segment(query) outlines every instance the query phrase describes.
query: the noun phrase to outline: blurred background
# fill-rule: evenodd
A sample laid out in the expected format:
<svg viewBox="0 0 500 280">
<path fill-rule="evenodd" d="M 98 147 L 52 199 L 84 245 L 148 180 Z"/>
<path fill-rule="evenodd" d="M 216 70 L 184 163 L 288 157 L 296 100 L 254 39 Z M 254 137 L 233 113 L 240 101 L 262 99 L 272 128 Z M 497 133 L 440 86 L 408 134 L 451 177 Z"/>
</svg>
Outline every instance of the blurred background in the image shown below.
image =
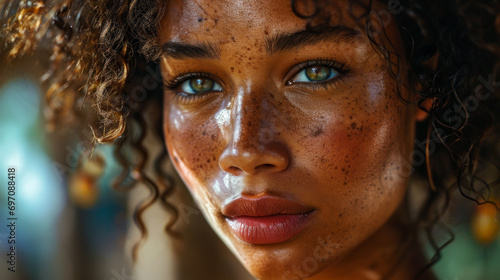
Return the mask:
<svg viewBox="0 0 500 280">
<path fill-rule="evenodd" d="M 131 249 L 141 236 L 132 221 L 132 212 L 136 204 L 147 197 L 149 191 L 143 186 L 138 185 L 128 192 L 118 192 L 111 188 L 111 182 L 121 171 L 113 155 L 113 145 L 97 145 L 93 151 L 91 132 L 87 127 L 78 127 L 78 131 L 58 131 L 48 134 L 45 129 L 43 106 L 44 100 L 39 81 L 42 72 L 28 57 L 13 64 L 8 65 L 3 62 L 0 74 L 0 214 L 0 250 L 1 254 L 0 279 L 13 280 L 82 280 L 94 279 L 113 280 L 197 279 L 238 280 L 253 279 L 210 229 L 198 208 L 178 178 L 176 191 L 171 200 L 179 209 L 179 219 L 176 225 L 183 236 L 179 239 L 172 239 L 162 230 L 170 214 L 158 204 L 147 210 L 145 218 L 149 233 L 148 238 L 139 252 L 139 258 L 135 267 L 131 266 Z M 500 237 L 494 211 L 487 207 L 478 208 L 472 203 L 465 202 L 458 208 L 451 208 L 445 220 L 455 234 L 455 241 L 442 251 L 442 258 L 434 268 L 441 280 L 500 280 Z M 6 226 L 8 215 L 7 194 L 8 168 L 15 168 L 16 198 L 16 273 L 8 272 L 6 263 L 10 246 L 8 242 L 10 231 Z M 440 232 L 443 237 L 437 240 L 441 244 L 450 239 L 445 231 Z M 430 258 L 435 252 L 429 245 L 427 252 Z"/>
</svg>

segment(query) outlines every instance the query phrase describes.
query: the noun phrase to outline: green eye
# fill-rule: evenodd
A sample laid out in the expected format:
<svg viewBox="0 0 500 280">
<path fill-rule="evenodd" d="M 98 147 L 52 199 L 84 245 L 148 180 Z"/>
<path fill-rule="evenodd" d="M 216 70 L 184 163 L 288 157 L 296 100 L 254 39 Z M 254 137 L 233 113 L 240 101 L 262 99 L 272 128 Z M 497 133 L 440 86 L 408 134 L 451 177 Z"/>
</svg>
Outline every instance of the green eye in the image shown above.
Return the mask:
<svg viewBox="0 0 500 280">
<path fill-rule="evenodd" d="M 310 67 L 305 69 L 306 71 L 306 77 L 311 81 L 322 81 L 328 79 L 330 76 L 331 68 L 323 67 Z"/>
<path fill-rule="evenodd" d="M 186 93 L 191 94 L 195 94 L 216 91 L 221 91 L 222 87 L 217 83 L 213 80 L 209 78 L 194 78 L 184 81 L 181 85 L 181 89 Z"/>
<path fill-rule="evenodd" d="M 323 66 L 312 66 L 304 69 L 299 72 L 292 80 L 292 82 L 321 82 L 329 80 L 335 77 L 340 73 L 331 67 Z"/>
</svg>

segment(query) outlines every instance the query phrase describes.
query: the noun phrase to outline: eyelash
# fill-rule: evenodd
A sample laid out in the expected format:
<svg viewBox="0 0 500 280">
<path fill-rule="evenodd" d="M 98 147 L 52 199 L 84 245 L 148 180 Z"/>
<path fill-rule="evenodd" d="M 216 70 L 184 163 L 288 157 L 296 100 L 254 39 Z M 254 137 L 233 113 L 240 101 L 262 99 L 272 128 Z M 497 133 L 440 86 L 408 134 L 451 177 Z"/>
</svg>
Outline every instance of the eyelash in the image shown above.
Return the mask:
<svg viewBox="0 0 500 280">
<path fill-rule="evenodd" d="M 286 81 L 286 85 L 289 86 L 294 85 L 300 87 L 306 87 L 315 90 L 321 88 L 328 89 L 329 86 L 332 87 L 343 81 L 345 77 L 349 72 L 351 70 L 349 66 L 338 62 L 326 59 L 319 59 L 303 62 L 293 67 L 296 69 L 292 78 L 296 76 L 301 71 L 309 67 L 316 66 L 322 66 L 331 68 L 338 72 L 340 75 L 329 80 L 311 83 Z M 197 78 L 202 78 L 211 79 L 218 83 L 218 79 L 212 74 L 204 72 L 194 72 L 188 71 L 181 74 L 171 80 L 164 80 L 164 88 L 172 91 L 177 89 L 181 84 L 190 79 Z M 181 91 L 174 93 L 179 100 L 179 101 L 186 103 L 193 102 L 210 94 L 214 93 L 218 93 L 218 91 L 208 92 L 201 94 L 187 94 Z"/>
<path fill-rule="evenodd" d="M 330 60 L 326 59 L 317 59 L 304 62 L 293 67 L 297 69 L 297 71 L 294 71 L 292 78 L 296 76 L 301 71 L 313 66 L 328 67 L 333 69 L 339 73 L 338 76 L 328 80 L 311 83 L 301 82 L 293 82 L 289 79 L 286 83 L 287 86 L 295 85 L 295 86 L 311 88 L 314 90 L 321 88 L 328 89 L 329 86 L 332 87 L 336 86 L 338 83 L 343 82 L 346 75 L 350 72 L 351 68 L 345 64 Z"/>
<path fill-rule="evenodd" d="M 200 78 L 211 79 L 217 82 L 217 78 L 213 75 L 209 73 L 201 72 L 194 72 L 188 71 L 181 74 L 171 80 L 164 80 L 164 88 L 172 91 L 177 89 L 181 84 L 190 79 L 196 78 Z M 201 94 L 188 94 L 180 91 L 175 94 L 179 101 L 186 103 L 192 102 L 204 97 L 212 93 L 218 93 L 218 91 L 213 92 L 209 92 Z"/>
</svg>

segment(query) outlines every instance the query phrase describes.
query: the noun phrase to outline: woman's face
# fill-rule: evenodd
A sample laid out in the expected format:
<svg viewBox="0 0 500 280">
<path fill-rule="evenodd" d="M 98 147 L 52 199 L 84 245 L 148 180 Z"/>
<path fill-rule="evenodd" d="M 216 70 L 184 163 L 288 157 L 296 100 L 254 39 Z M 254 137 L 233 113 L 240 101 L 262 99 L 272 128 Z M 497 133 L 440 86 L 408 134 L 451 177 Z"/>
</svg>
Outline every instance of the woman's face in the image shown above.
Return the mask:
<svg viewBox="0 0 500 280">
<path fill-rule="evenodd" d="M 160 31 L 164 52 L 161 62 L 162 74 L 169 88 L 165 90 L 164 127 L 167 148 L 176 169 L 194 197 L 210 225 L 250 272 L 260 279 L 298 279 L 319 273 L 325 268 L 337 264 L 383 225 L 394 212 L 405 194 L 409 157 L 413 143 L 416 110 L 414 105 L 403 104 L 397 96 L 395 81 L 388 72 L 385 60 L 374 50 L 366 36 L 348 16 L 346 1 L 336 1 L 337 9 L 332 10 L 332 23 L 340 26 L 327 28 L 317 34 L 305 30 L 306 21 L 293 14 L 289 0 L 227 1 L 200 0 L 196 1 L 172 0 L 167 8 Z M 396 49 L 403 53 L 396 26 L 385 21 L 388 36 Z"/>
</svg>

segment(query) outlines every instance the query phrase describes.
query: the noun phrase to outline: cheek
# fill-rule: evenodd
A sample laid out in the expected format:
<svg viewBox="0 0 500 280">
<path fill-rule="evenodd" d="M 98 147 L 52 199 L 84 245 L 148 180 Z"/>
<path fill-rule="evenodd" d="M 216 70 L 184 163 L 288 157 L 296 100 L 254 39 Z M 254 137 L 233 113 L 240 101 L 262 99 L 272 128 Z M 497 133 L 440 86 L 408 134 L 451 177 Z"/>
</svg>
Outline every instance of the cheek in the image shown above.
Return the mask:
<svg viewBox="0 0 500 280">
<path fill-rule="evenodd" d="M 407 178 L 397 172 L 405 168 L 411 147 L 411 136 L 413 132 L 413 126 L 411 120 L 406 117 L 407 113 L 403 104 L 395 99 L 386 98 L 375 107 L 361 99 L 348 98 L 342 105 L 337 107 L 339 113 L 332 117 L 324 117 L 325 121 L 316 125 L 311 131 L 317 133 L 312 133 L 305 137 L 300 146 L 308 147 L 307 152 L 297 156 L 307 160 L 308 169 L 317 176 L 320 188 L 316 190 L 315 197 L 319 198 L 328 218 L 324 223 L 333 224 L 332 228 L 337 228 L 337 232 L 349 233 L 349 238 L 354 231 L 362 238 L 380 226 L 393 212 L 400 202 L 406 190 Z M 342 239 L 348 236 L 338 237 Z"/>
<path fill-rule="evenodd" d="M 169 108 L 166 102 L 164 117 L 164 129 L 167 148 L 176 169 L 188 188 L 192 191 L 198 190 L 209 177 L 209 171 L 219 167 L 217 160 L 220 153 L 218 143 L 220 133 L 213 121 L 213 117 L 202 117 L 190 114 L 183 113 L 177 109 Z"/>
</svg>

